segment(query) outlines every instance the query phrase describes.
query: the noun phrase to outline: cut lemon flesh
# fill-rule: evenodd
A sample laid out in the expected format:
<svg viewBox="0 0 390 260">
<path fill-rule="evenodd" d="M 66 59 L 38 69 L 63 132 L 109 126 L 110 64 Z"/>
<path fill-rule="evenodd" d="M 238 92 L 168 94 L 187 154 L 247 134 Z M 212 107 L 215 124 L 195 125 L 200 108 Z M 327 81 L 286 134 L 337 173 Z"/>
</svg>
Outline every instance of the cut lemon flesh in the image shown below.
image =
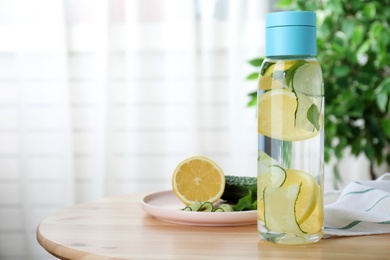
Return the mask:
<svg viewBox="0 0 390 260">
<path fill-rule="evenodd" d="M 299 224 L 301 230 L 302 230 L 309 234 L 313 234 L 316 233 L 321 230 L 324 221 L 323 212 L 323 206 L 322 195 L 321 197 L 319 193 L 319 196 L 317 196 L 317 202 L 315 208 L 305 221 Z M 320 194 L 321 190 L 319 187 L 319 192 Z"/>
<path fill-rule="evenodd" d="M 225 185 L 225 177 L 222 170 L 217 163 L 206 157 L 200 156 L 194 156 L 181 161 L 174 171 L 172 178 L 172 187 L 175 194 L 181 201 L 187 205 L 190 205 L 197 201 L 214 203 L 220 199 L 224 191 Z"/>
<path fill-rule="evenodd" d="M 283 88 L 283 83 L 279 81 L 273 80 L 274 79 L 270 76 L 260 76 L 259 81 L 259 89 L 264 90 L 275 89 L 279 88 Z"/>
<path fill-rule="evenodd" d="M 311 138 L 317 135 L 321 131 L 313 129 L 312 126 L 309 130 L 306 125 L 302 128 L 296 125 L 296 117 L 307 121 L 308 125 L 310 123 L 307 119 L 305 111 L 301 112 L 305 115 L 296 115 L 297 103 L 296 95 L 291 91 L 287 89 L 273 89 L 258 96 L 258 133 L 259 133 L 265 136 L 281 140 L 290 141 L 297 141 Z"/>
<path fill-rule="evenodd" d="M 287 176 L 286 180 L 284 184 L 286 188 L 287 187 L 293 185 L 300 185 L 300 190 L 299 195 L 296 199 L 295 208 L 295 213 L 297 220 L 298 224 L 302 224 L 310 215 L 313 211 L 317 204 L 317 200 L 318 194 L 320 189 L 313 176 L 309 174 L 299 170 L 287 169 Z"/>
<path fill-rule="evenodd" d="M 314 234 L 321 230 L 323 221 L 322 202 L 321 189 L 313 177 L 309 174 L 302 171 L 291 169 L 285 169 L 287 177 L 281 187 L 267 186 L 258 191 L 260 195 L 258 203 L 258 218 L 263 221 L 268 229 L 274 232 L 282 232 L 298 234 Z M 267 174 L 259 176 L 259 183 L 270 178 Z"/>
</svg>

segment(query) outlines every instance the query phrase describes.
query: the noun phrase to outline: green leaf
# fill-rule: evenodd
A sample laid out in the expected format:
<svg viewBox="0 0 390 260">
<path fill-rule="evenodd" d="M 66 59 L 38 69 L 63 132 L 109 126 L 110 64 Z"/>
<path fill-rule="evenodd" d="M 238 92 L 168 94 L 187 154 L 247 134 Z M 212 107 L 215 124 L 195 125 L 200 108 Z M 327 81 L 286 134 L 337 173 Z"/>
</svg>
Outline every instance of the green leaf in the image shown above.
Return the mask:
<svg viewBox="0 0 390 260">
<path fill-rule="evenodd" d="M 253 192 L 252 190 L 248 190 L 248 195 L 245 196 L 240 199 L 239 200 L 234 208 L 235 211 L 255 210 L 257 209 L 257 192 Z"/>
<path fill-rule="evenodd" d="M 263 75 L 264 75 L 268 68 L 274 64 L 270 62 L 267 62 L 265 63 L 264 64 L 261 68 L 260 74 Z"/>
<path fill-rule="evenodd" d="M 341 31 L 337 31 L 334 36 L 333 39 L 333 43 L 336 43 L 342 47 L 346 47 L 348 45 L 347 41 L 347 37 L 345 33 Z"/>
<path fill-rule="evenodd" d="M 355 20 L 352 18 L 347 17 L 343 22 L 342 20 L 341 28 L 342 30 L 349 39 L 352 35 L 354 31 L 356 24 L 355 25 Z"/>
<path fill-rule="evenodd" d="M 337 159 L 341 159 L 343 156 L 343 147 L 340 147 L 338 146 L 334 148 L 334 155 L 335 155 Z"/>
<path fill-rule="evenodd" d="M 370 142 L 367 142 L 364 148 L 364 151 L 366 156 L 369 160 L 373 160 L 375 157 L 375 150 L 373 146 Z"/>
<path fill-rule="evenodd" d="M 340 141 L 338 145 L 338 146 L 343 148 L 347 146 L 346 145 L 348 144 L 348 142 L 347 138 L 343 137 L 340 137 L 339 139 Z"/>
<path fill-rule="evenodd" d="M 356 156 L 360 153 L 361 149 L 361 144 L 362 142 L 361 137 L 359 137 L 354 140 L 353 140 L 351 148 L 351 153 Z"/>
<path fill-rule="evenodd" d="M 249 80 L 257 80 L 258 78 L 259 73 L 258 72 L 254 72 L 252 73 L 249 75 L 248 75 L 246 79 Z"/>
<path fill-rule="evenodd" d="M 250 96 L 250 100 L 247 104 L 248 107 L 256 106 L 257 102 L 257 91 L 253 92 L 252 91 L 249 95 L 248 93 L 249 98 Z"/>
<path fill-rule="evenodd" d="M 324 159 L 327 164 L 330 160 L 331 154 L 330 156 L 329 149 L 325 148 L 324 151 Z"/>
<path fill-rule="evenodd" d="M 354 28 L 351 38 L 351 44 L 354 49 L 356 49 L 361 43 L 363 39 L 365 34 L 365 30 L 363 26 L 359 25 L 356 25 Z"/>
<path fill-rule="evenodd" d="M 342 66 L 338 66 L 334 67 L 333 72 L 333 74 L 337 77 L 343 77 L 347 76 L 350 72 L 350 67 L 346 65 L 340 65 Z"/>
<path fill-rule="evenodd" d="M 356 11 L 362 9 L 362 8 L 366 3 L 363 1 L 351 1 L 350 3 L 353 9 L 353 11 Z"/>
<path fill-rule="evenodd" d="M 388 97 L 388 93 L 384 91 L 380 91 L 376 97 L 376 103 L 378 107 L 381 112 L 385 112 L 387 107 Z"/>
<path fill-rule="evenodd" d="M 381 121 L 381 125 L 383 130 L 384 130 L 385 134 L 387 137 L 388 138 L 390 138 L 390 119 L 385 119 Z"/>
<path fill-rule="evenodd" d="M 366 3 L 364 6 L 364 7 L 362 11 L 362 15 L 365 17 L 369 19 L 374 19 L 376 14 L 376 8 L 374 3 Z"/>
<path fill-rule="evenodd" d="M 248 63 L 255 67 L 260 67 L 264 59 L 265 58 L 254 58 L 256 59 L 249 60 Z"/>
<path fill-rule="evenodd" d="M 357 55 L 359 55 L 366 54 L 369 49 L 370 49 L 370 46 L 371 44 L 369 39 L 368 39 L 364 41 L 360 46 L 357 51 Z"/>
<path fill-rule="evenodd" d="M 344 13 L 343 8 L 342 2 L 339 0 L 328 0 L 326 6 L 328 9 L 332 11 L 332 13 L 337 14 L 342 14 Z"/>
<path fill-rule="evenodd" d="M 382 37 L 385 30 L 383 25 L 380 21 L 376 21 L 372 23 L 369 30 L 369 34 L 372 40 L 374 40 L 378 39 Z"/>
<path fill-rule="evenodd" d="M 337 132 L 337 124 L 333 123 L 329 123 L 331 124 L 327 124 L 325 130 L 325 134 L 327 134 L 329 136 L 335 136 Z"/>
<path fill-rule="evenodd" d="M 314 104 L 312 104 L 309 108 L 307 112 L 307 118 L 310 123 L 312 123 L 316 130 L 319 131 L 320 129 L 319 121 L 320 115 L 320 113 L 317 106 Z"/>
<path fill-rule="evenodd" d="M 333 43 L 332 41 L 332 48 L 335 52 L 337 57 L 341 59 L 344 59 L 345 55 L 345 50 L 343 46 L 338 43 L 334 41 Z"/>
<path fill-rule="evenodd" d="M 390 91 L 390 77 L 383 80 L 382 80 L 375 90 L 376 98 L 376 103 L 378 107 L 381 112 L 385 112 L 387 109 Z"/>
<path fill-rule="evenodd" d="M 292 4 L 292 0 L 281 0 L 277 3 L 277 7 L 287 7 L 291 5 Z"/>
</svg>

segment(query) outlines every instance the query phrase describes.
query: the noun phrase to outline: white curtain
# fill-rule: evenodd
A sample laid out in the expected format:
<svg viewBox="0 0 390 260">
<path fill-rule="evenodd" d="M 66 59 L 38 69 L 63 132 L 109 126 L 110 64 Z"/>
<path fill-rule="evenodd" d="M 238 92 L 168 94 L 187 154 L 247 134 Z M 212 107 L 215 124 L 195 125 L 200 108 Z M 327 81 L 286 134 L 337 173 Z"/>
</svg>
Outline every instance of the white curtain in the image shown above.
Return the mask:
<svg viewBox="0 0 390 260">
<path fill-rule="evenodd" d="M 215 160 L 227 174 L 256 176 L 256 121 L 255 110 L 246 107 L 248 93 L 256 88 L 256 82 L 250 82 L 244 79 L 254 69 L 245 61 L 263 55 L 264 15 L 268 10 L 268 2 L 261 0 L 0 0 L 0 259 L 53 259 L 36 242 L 35 229 L 43 218 L 56 210 L 73 204 L 116 194 L 170 189 L 170 179 L 175 166 L 182 160 L 192 155 L 205 155 Z"/>
</svg>

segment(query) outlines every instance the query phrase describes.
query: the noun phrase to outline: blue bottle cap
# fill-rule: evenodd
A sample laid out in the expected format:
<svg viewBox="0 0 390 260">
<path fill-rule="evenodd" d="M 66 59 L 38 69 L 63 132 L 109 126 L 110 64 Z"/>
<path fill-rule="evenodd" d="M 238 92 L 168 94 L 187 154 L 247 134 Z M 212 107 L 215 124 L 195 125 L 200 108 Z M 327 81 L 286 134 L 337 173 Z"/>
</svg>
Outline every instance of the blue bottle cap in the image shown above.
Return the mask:
<svg viewBox="0 0 390 260">
<path fill-rule="evenodd" d="M 266 14 L 266 49 L 265 53 L 267 57 L 276 56 L 317 56 L 316 37 L 316 16 L 315 12 L 301 11 L 288 11 L 284 12 L 277 12 Z"/>
</svg>

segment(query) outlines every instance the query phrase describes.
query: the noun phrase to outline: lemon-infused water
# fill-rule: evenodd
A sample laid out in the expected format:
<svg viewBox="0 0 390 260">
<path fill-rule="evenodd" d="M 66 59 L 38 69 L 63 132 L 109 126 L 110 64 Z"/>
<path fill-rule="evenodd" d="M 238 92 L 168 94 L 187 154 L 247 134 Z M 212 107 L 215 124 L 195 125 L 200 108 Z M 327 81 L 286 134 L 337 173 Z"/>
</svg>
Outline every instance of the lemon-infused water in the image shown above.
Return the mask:
<svg viewBox="0 0 390 260">
<path fill-rule="evenodd" d="M 259 233 L 264 239 L 284 244 L 308 243 L 317 241 L 322 237 L 323 215 L 323 114 L 323 104 L 324 100 L 321 68 L 317 61 L 312 58 L 297 60 L 268 60 L 263 64 L 259 79 L 258 102 L 258 224 Z"/>
<path fill-rule="evenodd" d="M 323 226 L 323 172 L 324 166 L 323 157 L 324 123 L 324 93 L 321 67 L 316 58 L 315 37 L 315 14 L 310 12 L 280 12 L 271 14 L 266 19 L 267 29 L 266 57 L 260 69 L 257 100 L 258 124 L 258 230 L 261 237 L 266 240 L 283 244 L 300 244 L 316 242 L 321 239 Z M 271 48 L 268 37 L 272 39 Z M 283 40 L 283 44 L 278 43 Z"/>
</svg>

